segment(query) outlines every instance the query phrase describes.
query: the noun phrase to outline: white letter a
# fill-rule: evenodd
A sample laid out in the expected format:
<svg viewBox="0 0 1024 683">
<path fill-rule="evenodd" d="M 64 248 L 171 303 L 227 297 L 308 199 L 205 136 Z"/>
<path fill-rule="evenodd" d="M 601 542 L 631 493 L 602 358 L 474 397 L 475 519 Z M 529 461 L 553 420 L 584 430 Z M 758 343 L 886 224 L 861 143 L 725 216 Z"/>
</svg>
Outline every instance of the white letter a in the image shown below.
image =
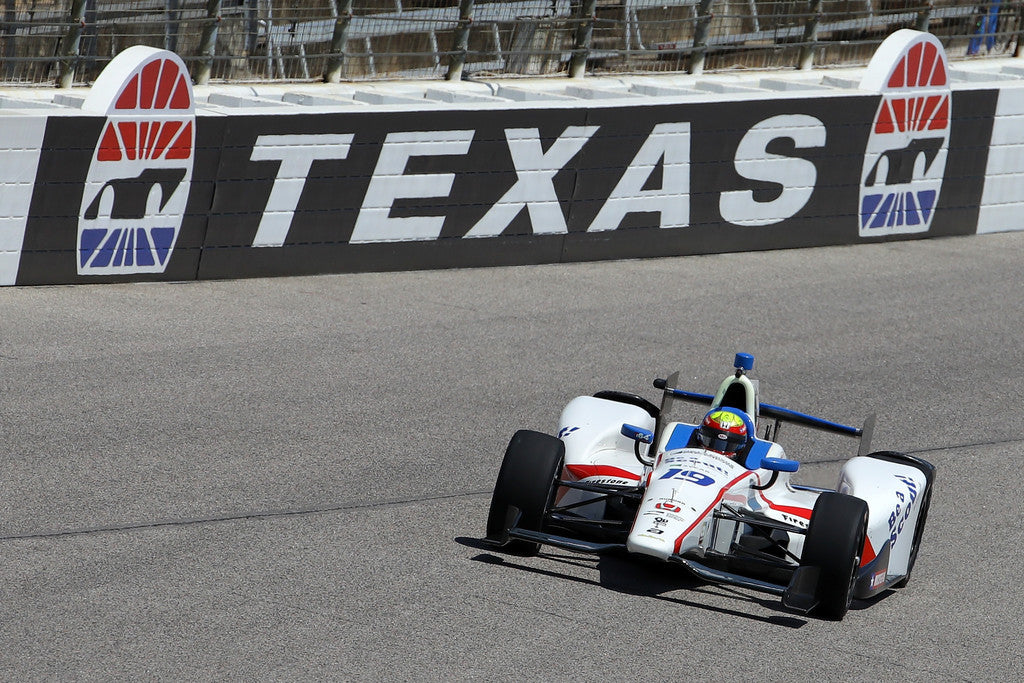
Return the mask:
<svg viewBox="0 0 1024 683">
<path fill-rule="evenodd" d="M 659 228 L 685 227 L 689 225 L 689 172 L 690 150 L 690 122 L 677 123 L 664 123 L 656 125 L 587 230 L 592 232 L 616 229 L 627 214 L 637 212 L 660 212 Z M 663 161 L 663 179 L 661 189 L 643 190 L 659 161 Z"/>
</svg>

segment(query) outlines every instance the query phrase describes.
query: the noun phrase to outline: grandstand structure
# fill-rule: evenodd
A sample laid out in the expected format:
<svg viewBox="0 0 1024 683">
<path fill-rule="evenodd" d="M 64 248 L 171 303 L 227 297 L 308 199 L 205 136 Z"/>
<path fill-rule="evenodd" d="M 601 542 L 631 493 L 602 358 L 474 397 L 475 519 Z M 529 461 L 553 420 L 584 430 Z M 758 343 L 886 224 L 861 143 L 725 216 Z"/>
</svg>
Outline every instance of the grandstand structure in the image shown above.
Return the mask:
<svg viewBox="0 0 1024 683">
<path fill-rule="evenodd" d="M 0 80 L 5 84 L 55 84 L 66 86 L 91 82 L 116 53 L 138 43 L 173 50 L 185 60 L 196 82 L 315 81 L 568 75 L 599 73 L 700 72 L 863 65 L 885 36 L 900 28 L 927 30 L 939 37 L 953 60 L 1018 55 L 1024 0 L 959 1 L 955 0 L 5 0 L 0 23 Z"/>
</svg>

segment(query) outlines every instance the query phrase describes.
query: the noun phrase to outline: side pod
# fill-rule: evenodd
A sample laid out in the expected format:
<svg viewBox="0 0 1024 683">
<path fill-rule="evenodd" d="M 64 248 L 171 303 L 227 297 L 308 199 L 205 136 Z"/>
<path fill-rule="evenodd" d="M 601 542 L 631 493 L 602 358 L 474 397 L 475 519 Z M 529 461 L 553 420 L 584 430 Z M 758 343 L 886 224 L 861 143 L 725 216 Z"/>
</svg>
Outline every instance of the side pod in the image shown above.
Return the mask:
<svg viewBox="0 0 1024 683">
<path fill-rule="evenodd" d="M 857 598 L 870 597 L 889 587 L 905 585 L 915 562 L 927 515 L 935 474 L 935 467 L 923 459 L 892 451 L 882 451 L 852 458 L 841 469 L 838 491 L 864 499 L 869 505 L 868 534 L 857 582 Z"/>
</svg>

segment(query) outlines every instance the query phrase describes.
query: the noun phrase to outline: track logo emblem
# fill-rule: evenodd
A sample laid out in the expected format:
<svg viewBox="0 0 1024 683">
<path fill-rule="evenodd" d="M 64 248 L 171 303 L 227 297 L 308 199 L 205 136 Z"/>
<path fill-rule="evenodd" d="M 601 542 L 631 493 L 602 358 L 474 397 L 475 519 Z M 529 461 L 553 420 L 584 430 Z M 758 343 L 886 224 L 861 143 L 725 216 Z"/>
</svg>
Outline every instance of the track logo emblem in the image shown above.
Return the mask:
<svg viewBox="0 0 1024 683">
<path fill-rule="evenodd" d="M 185 211 L 194 160 L 195 118 L 191 82 L 183 61 L 172 52 L 137 45 L 122 52 L 102 71 L 82 109 L 107 116 L 88 171 L 78 223 L 77 262 L 79 275 L 113 275 L 164 272 L 174 249 Z"/>
<path fill-rule="evenodd" d="M 949 81 L 947 60 L 941 43 L 931 34 L 905 29 L 893 34 L 877 49 L 860 87 L 881 93 L 882 97 L 870 131 L 861 176 L 859 207 L 860 237 L 927 232 L 933 220 L 944 176 L 950 135 L 951 92 Z"/>
</svg>

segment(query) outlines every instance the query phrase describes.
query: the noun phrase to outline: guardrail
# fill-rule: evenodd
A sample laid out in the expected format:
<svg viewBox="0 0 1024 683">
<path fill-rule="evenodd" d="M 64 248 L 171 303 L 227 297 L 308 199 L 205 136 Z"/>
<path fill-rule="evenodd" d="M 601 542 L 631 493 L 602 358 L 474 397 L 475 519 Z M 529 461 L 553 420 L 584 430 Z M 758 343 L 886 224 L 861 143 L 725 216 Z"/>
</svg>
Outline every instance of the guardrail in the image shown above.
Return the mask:
<svg viewBox="0 0 1024 683">
<path fill-rule="evenodd" d="M 0 80 L 9 84 L 54 82 L 63 87 L 92 81 L 116 53 L 135 44 L 171 49 L 183 58 L 196 82 L 243 81 L 356 80 L 417 77 L 458 79 L 470 75 L 530 75 L 602 73 L 688 72 L 865 64 L 886 35 L 902 27 L 935 33 L 952 59 L 1018 55 L 1024 0 L 992 0 L 976 3 L 948 0 L 287 0 L 7 0 L 0 22 Z"/>
</svg>

